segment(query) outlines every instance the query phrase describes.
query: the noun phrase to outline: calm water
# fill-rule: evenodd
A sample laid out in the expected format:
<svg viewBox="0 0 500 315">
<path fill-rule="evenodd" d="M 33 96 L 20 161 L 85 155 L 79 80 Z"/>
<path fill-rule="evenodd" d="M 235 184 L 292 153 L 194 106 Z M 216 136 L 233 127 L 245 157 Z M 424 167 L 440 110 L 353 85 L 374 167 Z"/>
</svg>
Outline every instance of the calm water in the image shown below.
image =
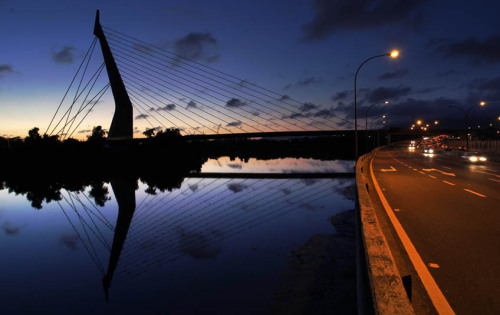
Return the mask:
<svg viewBox="0 0 500 315">
<path fill-rule="evenodd" d="M 354 280 L 353 239 L 351 221 L 344 218 L 354 206 L 354 178 L 313 179 L 192 178 L 184 179 L 178 188 L 161 190 L 139 181 L 115 180 L 102 186 L 109 191 L 104 206 L 96 205 L 90 186 L 78 192 L 61 189 L 60 200 L 42 203 L 42 209 L 32 208 L 25 195 L 9 193 L 8 189 L 0 190 L 0 225 L 2 229 L 0 239 L 0 302 L 4 314 L 29 313 L 73 313 L 134 314 L 138 312 L 168 314 L 243 314 L 288 313 L 287 308 L 293 306 L 306 288 L 318 291 L 318 278 L 324 282 L 333 295 L 343 294 L 345 302 L 351 305 Z M 202 168 L 202 172 L 292 172 L 296 171 L 343 172 L 352 171 L 352 162 L 320 161 L 296 159 L 261 161 L 244 161 L 222 158 L 208 161 Z M 325 268 L 325 252 L 335 264 Z M 120 199 L 120 218 L 118 212 L 117 194 Z M 311 307 L 300 303 L 296 307 Z M 338 274 L 331 274 L 333 267 Z"/>
</svg>

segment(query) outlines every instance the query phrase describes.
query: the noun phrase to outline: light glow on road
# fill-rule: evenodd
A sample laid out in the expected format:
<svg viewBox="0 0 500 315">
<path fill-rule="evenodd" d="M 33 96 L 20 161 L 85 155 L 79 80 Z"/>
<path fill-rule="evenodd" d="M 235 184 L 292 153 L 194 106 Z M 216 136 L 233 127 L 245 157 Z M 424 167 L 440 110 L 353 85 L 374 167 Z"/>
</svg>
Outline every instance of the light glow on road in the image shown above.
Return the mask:
<svg viewBox="0 0 500 315">
<path fill-rule="evenodd" d="M 463 189 L 468 192 L 484 198 L 486 198 L 486 196 L 476 192 L 468 189 Z"/>
</svg>

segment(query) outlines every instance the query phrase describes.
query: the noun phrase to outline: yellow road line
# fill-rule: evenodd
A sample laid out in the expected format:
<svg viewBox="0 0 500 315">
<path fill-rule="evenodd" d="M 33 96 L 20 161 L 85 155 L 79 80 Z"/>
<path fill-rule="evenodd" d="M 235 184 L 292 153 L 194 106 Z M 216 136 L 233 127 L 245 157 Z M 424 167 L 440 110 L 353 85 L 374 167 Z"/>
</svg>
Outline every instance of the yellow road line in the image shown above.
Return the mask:
<svg viewBox="0 0 500 315">
<path fill-rule="evenodd" d="M 474 172 L 484 173 L 485 174 L 491 175 L 497 177 L 499 177 L 500 179 L 500 175 L 490 173 L 482 171 L 476 170 Z"/>
<path fill-rule="evenodd" d="M 434 306 L 439 314 L 455 314 L 453 310 L 446 299 L 433 278 L 416 249 L 389 205 L 376 180 L 373 171 L 372 162 L 373 164 L 373 158 L 370 164 L 370 171 L 374 186 L 385 209 L 388 216 L 400 239 L 414 267 L 426 290 Z"/>
<path fill-rule="evenodd" d="M 463 189 L 466 191 L 479 196 L 482 197 L 486 197 L 486 196 L 476 192 L 468 189 Z"/>
<path fill-rule="evenodd" d="M 454 186 L 456 184 L 446 181 L 443 180 L 444 183 Z"/>
</svg>

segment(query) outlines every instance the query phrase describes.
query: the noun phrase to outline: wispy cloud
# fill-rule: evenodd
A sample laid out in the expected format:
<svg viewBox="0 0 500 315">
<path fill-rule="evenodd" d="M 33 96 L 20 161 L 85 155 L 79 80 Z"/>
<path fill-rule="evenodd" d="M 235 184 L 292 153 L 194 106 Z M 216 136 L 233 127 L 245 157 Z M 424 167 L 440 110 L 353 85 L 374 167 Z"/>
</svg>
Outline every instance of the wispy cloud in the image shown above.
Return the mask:
<svg viewBox="0 0 500 315">
<path fill-rule="evenodd" d="M 482 40 L 472 37 L 458 41 L 455 41 L 447 39 L 436 39 L 429 41 L 428 46 L 434 47 L 435 51 L 443 54 L 444 58 L 459 57 L 467 58 L 474 65 L 479 65 L 483 63 L 495 63 L 500 62 L 500 35 L 494 35 Z"/>
<path fill-rule="evenodd" d="M 73 63 L 74 59 L 74 53 L 75 48 L 71 46 L 65 46 L 65 47 L 58 51 L 53 51 L 52 54 L 52 59 L 57 63 Z"/>
<path fill-rule="evenodd" d="M 304 34 L 303 39 L 307 41 L 322 40 L 341 30 L 359 30 L 366 29 L 401 21 L 410 21 L 411 24 L 415 24 L 419 16 L 416 12 L 416 9 L 429 0 L 414 0 L 410 1 L 390 0 L 379 1 L 367 0 L 311 0 L 315 15 L 312 21 L 302 26 Z"/>
</svg>

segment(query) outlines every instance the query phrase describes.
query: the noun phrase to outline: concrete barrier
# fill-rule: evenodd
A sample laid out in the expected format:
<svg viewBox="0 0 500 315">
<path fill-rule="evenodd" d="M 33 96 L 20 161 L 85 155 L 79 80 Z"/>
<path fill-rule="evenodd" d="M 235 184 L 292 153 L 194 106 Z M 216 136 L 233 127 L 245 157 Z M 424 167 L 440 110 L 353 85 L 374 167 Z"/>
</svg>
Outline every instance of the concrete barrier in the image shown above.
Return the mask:
<svg viewBox="0 0 500 315">
<path fill-rule="evenodd" d="M 373 311 L 377 314 L 415 314 L 404 288 L 401 277 L 386 240 L 381 230 L 376 214 L 369 196 L 370 182 L 368 179 L 369 175 L 369 167 L 372 156 L 370 153 L 359 158 L 356 165 L 356 180 L 358 204 L 357 211 L 361 235 L 360 239 L 365 259 L 372 302 L 373 302 Z"/>
</svg>

